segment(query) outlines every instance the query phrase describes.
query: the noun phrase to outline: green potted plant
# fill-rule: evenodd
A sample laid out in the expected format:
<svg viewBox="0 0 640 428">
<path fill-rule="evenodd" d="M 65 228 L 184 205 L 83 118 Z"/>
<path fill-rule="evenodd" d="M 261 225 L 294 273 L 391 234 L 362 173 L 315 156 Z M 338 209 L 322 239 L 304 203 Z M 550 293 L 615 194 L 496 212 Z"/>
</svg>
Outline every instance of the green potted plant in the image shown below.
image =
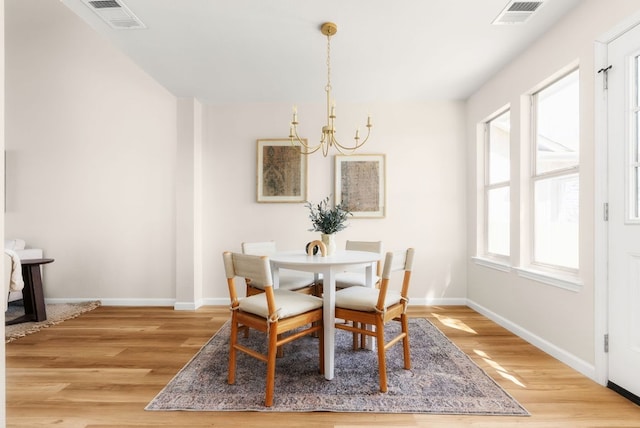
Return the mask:
<svg viewBox="0 0 640 428">
<path fill-rule="evenodd" d="M 339 232 L 347 227 L 346 221 L 348 216 L 353 214 L 341 203 L 332 208 L 329 206 L 329 197 L 327 197 L 316 205 L 308 201 L 304 204 L 309 210 L 309 217 L 313 226 L 309 231 L 321 232 L 321 239 L 327 248 L 327 254 L 330 255 L 335 251 L 335 233 Z"/>
</svg>

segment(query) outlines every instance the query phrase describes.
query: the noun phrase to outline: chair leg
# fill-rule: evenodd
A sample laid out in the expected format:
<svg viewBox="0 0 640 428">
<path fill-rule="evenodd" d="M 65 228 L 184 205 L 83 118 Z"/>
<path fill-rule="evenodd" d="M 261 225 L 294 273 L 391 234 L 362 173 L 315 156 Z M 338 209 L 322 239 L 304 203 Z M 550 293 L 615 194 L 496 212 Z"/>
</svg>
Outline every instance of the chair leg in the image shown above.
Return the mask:
<svg viewBox="0 0 640 428">
<path fill-rule="evenodd" d="M 352 347 L 353 350 L 357 350 L 359 346 L 359 333 L 353 332 L 352 335 L 353 344 Z M 353 320 L 352 325 L 355 328 L 359 328 L 360 325 L 361 324 Z"/>
<path fill-rule="evenodd" d="M 404 357 L 404 368 L 408 370 L 411 368 L 410 349 L 409 335 L 408 326 L 408 318 L 406 314 L 402 314 L 401 316 L 402 332 L 406 335 L 403 339 Z"/>
<path fill-rule="evenodd" d="M 273 403 L 274 393 L 275 376 L 276 356 L 278 351 L 277 342 L 278 334 L 274 333 L 277 331 L 277 322 L 270 325 L 271 333 L 270 331 L 268 340 L 269 342 L 268 348 L 267 369 L 265 404 L 266 407 L 271 407 Z"/>
<path fill-rule="evenodd" d="M 231 322 L 230 345 L 229 357 L 228 378 L 228 384 L 235 384 L 236 357 L 236 349 L 238 330 L 238 326 L 235 312 L 233 312 Z"/>
<path fill-rule="evenodd" d="M 366 345 L 367 335 L 363 334 L 360 334 L 360 347 L 363 349 L 367 348 L 366 347 Z M 367 329 L 367 325 L 365 324 L 361 324 L 361 328 L 363 329 Z"/>
<path fill-rule="evenodd" d="M 384 323 L 381 317 L 376 320 L 376 338 L 377 342 L 378 362 L 379 367 L 380 387 L 380 392 L 387 392 L 387 386 L 386 363 L 385 349 L 384 332 Z"/>
<path fill-rule="evenodd" d="M 320 374 L 324 374 L 325 373 L 324 366 L 324 334 L 323 329 L 320 329 L 318 333 L 319 335 L 319 360 Z M 318 322 L 322 323 L 322 320 Z"/>
<path fill-rule="evenodd" d="M 284 352 L 283 345 L 281 346 L 279 346 L 277 350 L 277 355 L 276 353 L 277 358 L 281 358 L 284 356 Z M 279 341 L 282 337 L 282 335 L 278 335 L 278 339 Z"/>
</svg>

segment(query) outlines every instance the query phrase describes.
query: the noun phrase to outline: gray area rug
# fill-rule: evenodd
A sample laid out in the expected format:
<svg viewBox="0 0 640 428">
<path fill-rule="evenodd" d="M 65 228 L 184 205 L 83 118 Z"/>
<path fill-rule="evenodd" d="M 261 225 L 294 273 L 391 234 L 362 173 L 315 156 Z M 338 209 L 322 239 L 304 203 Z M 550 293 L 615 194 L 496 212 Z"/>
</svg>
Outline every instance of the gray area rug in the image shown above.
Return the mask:
<svg viewBox="0 0 640 428">
<path fill-rule="evenodd" d="M 76 317 L 86 312 L 93 310 L 101 305 L 101 301 L 90 301 L 88 302 L 61 304 L 46 304 L 46 308 L 47 320 L 39 322 L 26 322 L 13 325 L 5 326 L 5 342 L 8 343 L 25 336 L 36 332 L 51 326 Z M 9 302 L 8 309 L 5 313 L 5 322 L 24 315 L 24 307 L 21 301 Z"/>
<path fill-rule="evenodd" d="M 397 344 L 387 351 L 388 393 L 379 392 L 377 353 L 366 350 L 352 351 L 352 334 L 341 330 L 336 332 L 335 378 L 328 382 L 318 371 L 318 340 L 308 336 L 285 345 L 285 355 L 277 361 L 274 405 L 270 408 L 264 407 L 266 364 L 241 353 L 238 353 L 236 385 L 227 385 L 228 353 L 230 326 L 228 321 L 147 406 L 146 410 L 303 412 L 317 411 L 350 412 L 458 414 L 465 415 L 512 415 L 527 416 L 528 412 L 434 326 L 427 319 L 410 319 L 410 331 L 412 370 L 403 370 L 401 343 Z M 241 342 L 252 346 L 265 346 L 265 336 L 253 331 L 247 340 L 240 334 Z M 396 322 L 389 325 L 397 331 Z"/>
</svg>

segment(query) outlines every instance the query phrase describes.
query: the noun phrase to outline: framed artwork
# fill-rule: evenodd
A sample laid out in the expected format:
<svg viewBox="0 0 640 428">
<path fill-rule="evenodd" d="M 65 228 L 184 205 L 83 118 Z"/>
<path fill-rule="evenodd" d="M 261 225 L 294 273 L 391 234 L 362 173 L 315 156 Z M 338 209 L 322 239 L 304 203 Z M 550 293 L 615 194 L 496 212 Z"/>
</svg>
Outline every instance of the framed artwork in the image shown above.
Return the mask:
<svg viewBox="0 0 640 428">
<path fill-rule="evenodd" d="M 258 139 L 257 144 L 257 202 L 290 203 L 304 202 L 307 198 L 307 156 L 302 154 L 299 142 L 292 144 L 289 139 Z"/>
<path fill-rule="evenodd" d="M 370 218 L 381 218 L 385 217 L 386 199 L 386 188 L 385 155 L 379 154 L 369 154 L 365 155 L 335 155 L 335 202 L 344 204 L 347 209 L 352 212 L 353 217 Z"/>
</svg>

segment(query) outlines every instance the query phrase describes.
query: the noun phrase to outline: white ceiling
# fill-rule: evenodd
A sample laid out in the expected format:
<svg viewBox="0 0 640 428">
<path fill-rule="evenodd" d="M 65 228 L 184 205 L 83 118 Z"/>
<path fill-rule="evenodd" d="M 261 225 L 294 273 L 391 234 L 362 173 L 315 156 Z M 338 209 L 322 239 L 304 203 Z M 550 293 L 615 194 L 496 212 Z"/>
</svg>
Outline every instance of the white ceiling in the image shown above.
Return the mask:
<svg viewBox="0 0 640 428">
<path fill-rule="evenodd" d="M 142 68 L 178 97 L 194 97 L 208 104 L 260 102 L 323 102 L 326 79 L 326 37 L 320 33 L 319 26 L 326 21 L 336 22 L 338 30 L 331 43 L 332 81 L 333 93 L 338 102 L 414 101 L 466 98 L 489 78 L 545 32 L 583 0 L 548 0 L 525 24 L 496 26 L 491 23 L 507 4 L 508 0 L 136 0 L 121 0 L 148 28 L 137 30 L 113 30 L 80 0 L 60 0 L 135 61 Z"/>
</svg>

